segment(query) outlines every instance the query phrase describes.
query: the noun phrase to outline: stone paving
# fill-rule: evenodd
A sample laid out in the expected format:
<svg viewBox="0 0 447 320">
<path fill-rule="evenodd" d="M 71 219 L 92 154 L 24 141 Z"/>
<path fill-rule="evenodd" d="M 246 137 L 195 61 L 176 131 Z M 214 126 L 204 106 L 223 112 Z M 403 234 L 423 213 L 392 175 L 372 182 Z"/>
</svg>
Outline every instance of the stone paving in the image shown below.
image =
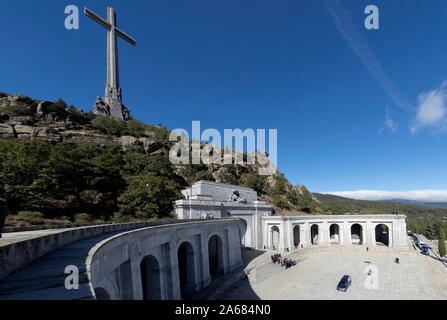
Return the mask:
<svg viewBox="0 0 447 320">
<path fill-rule="evenodd" d="M 36 238 L 51 234 L 60 233 L 69 230 L 73 230 L 77 228 L 61 228 L 59 229 L 49 229 L 29 231 L 14 232 L 8 233 L 4 233 L 2 234 L 2 238 L 0 238 L 0 247 L 3 246 L 9 245 L 13 243 L 19 242 Z"/>
<path fill-rule="evenodd" d="M 353 300 L 435 299 L 447 299 L 447 269 L 442 263 L 430 256 L 420 255 L 411 250 L 407 254 L 399 253 L 400 264 L 395 264 L 396 251 L 388 248 L 380 248 L 367 252 L 362 248 L 348 248 L 341 250 L 324 250 L 298 253 L 294 253 L 290 256 L 299 256 L 297 265 L 287 270 L 277 268 L 277 272 L 263 280 L 258 274 L 254 277 L 249 277 L 250 281 L 245 280 L 240 282 L 223 296 L 224 300 L 254 299 L 273 300 L 317 299 L 332 300 L 346 299 Z M 372 276 L 376 275 L 374 265 L 378 269 L 378 289 L 366 289 L 365 280 L 371 276 L 367 276 L 368 268 L 374 271 Z M 340 292 L 336 290 L 336 286 L 344 274 L 351 275 L 352 283 L 347 292 Z M 256 258 L 265 261 L 270 257 L 271 252 L 265 252 L 262 257 Z M 259 283 L 253 279 L 262 279 Z"/>
</svg>

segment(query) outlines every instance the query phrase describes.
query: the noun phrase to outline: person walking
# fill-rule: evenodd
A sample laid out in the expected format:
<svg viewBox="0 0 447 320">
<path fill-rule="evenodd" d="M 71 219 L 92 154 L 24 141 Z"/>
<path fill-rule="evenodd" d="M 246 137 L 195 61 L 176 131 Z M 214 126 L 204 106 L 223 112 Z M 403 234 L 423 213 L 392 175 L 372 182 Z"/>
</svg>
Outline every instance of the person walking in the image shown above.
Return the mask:
<svg viewBox="0 0 447 320">
<path fill-rule="evenodd" d="M 2 238 L 2 230 L 5 224 L 6 217 L 8 214 L 8 210 L 6 204 L 7 200 L 5 195 L 0 190 L 0 238 Z"/>
</svg>

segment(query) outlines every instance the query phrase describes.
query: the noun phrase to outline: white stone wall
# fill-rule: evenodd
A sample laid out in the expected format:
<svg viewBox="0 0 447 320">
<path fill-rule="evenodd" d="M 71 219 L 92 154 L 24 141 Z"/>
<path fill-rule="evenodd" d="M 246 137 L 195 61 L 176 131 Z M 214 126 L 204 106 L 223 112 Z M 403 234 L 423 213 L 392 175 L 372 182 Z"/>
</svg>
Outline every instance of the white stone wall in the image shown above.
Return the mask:
<svg viewBox="0 0 447 320">
<path fill-rule="evenodd" d="M 151 255 L 156 259 L 160 267 L 160 293 L 161 299 L 180 299 L 180 284 L 178 260 L 178 250 L 182 243 L 187 242 L 192 246 L 194 254 L 194 290 L 198 291 L 208 286 L 211 280 L 209 269 L 208 244 L 211 237 L 215 235 L 220 238 L 222 245 L 223 269 L 225 274 L 231 272 L 242 266 L 241 250 L 239 234 L 240 221 L 236 219 L 221 219 L 213 221 L 190 222 L 144 228 L 120 234 L 105 240 L 97 245 L 91 250 L 87 259 L 87 272 L 92 290 L 99 288 L 104 289 L 111 299 L 130 299 L 139 300 L 143 299 L 140 264 L 146 256 Z M 130 262 L 130 272 L 124 267 Z M 126 269 L 126 274 L 122 273 Z"/>
<path fill-rule="evenodd" d="M 312 246 L 311 235 L 311 229 L 313 225 L 318 226 L 318 243 L 313 245 L 322 245 L 326 246 L 331 244 L 330 233 L 330 227 L 334 224 L 338 225 L 338 240 L 335 244 L 346 245 L 358 244 L 351 238 L 351 230 L 352 226 L 357 224 L 361 226 L 361 245 L 371 247 L 376 246 L 376 225 L 386 225 L 388 229 L 388 246 L 394 248 L 407 248 L 408 244 L 405 217 L 404 215 L 343 215 L 337 216 L 329 215 L 323 216 L 293 216 L 288 217 L 276 216 L 266 216 L 262 217 L 262 247 L 265 249 L 273 249 L 273 239 L 272 228 L 275 227 L 279 228 L 280 234 L 279 236 L 280 242 L 276 250 L 283 251 L 290 251 L 295 249 L 294 242 L 294 227 L 299 226 L 299 247 L 307 247 Z"/>
</svg>

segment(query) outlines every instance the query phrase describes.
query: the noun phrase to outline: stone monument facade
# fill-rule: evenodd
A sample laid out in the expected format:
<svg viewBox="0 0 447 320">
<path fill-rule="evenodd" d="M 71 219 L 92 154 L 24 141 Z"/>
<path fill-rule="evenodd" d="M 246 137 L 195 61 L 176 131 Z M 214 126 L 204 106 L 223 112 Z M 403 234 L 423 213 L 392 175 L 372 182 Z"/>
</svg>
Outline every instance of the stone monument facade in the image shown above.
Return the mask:
<svg viewBox="0 0 447 320">
<path fill-rule="evenodd" d="M 199 181 L 191 186 L 191 188 L 182 191 L 184 199 L 175 201 L 175 211 L 179 219 L 207 219 L 230 218 L 238 218 L 242 220 L 240 234 L 242 247 L 262 248 L 262 217 L 269 216 L 273 213 L 273 209 L 271 205 L 263 201 L 258 201 L 257 192 L 250 188 L 207 181 Z"/>
<path fill-rule="evenodd" d="M 292 216 L 275 216 L 271 205 L 263 201 L 258 201 L 256 192 L 252 189 L 244 187 L 207 181 L 199 181 L 187 189 L 182 191 L 184 199 L 175 201 L 175 211 L 179 219 L 204 219 L 237 218 L 241 219 L 240 236 L 242 246 L 260 249 L 269 249 L 287 252 L 300 248 L 316 246 L 326 246 L 334 244 L 343 245 L 361 245 L 365 247 L 374 247 L 383 240 L 377 238 L 377 230 L 381 230 L 382 226 L 386 227 L 386 246 L 397 249 L 408 249 L 405 215 L 314 215 Z"/>
<path fill-rule="evenodd" d="M 105 20 L 85 7 L 84 12 L 87 16 L 107 29 L 107 79 L 104 98 L 97 97 L 94 107 L 94 113 L 96 114 L 110 116 L 120 120 L 127 121 L 130 119 L 130 110 L 123 105 L 122 100 L 122 92 L 119 83 L 118 56 L 117 37 L 120 37 L 135 47 L 136 40 L 117 28 L 116 17 L 114 9 L 108 6 L 107 10 L 109 19 Z"/>
</svg>

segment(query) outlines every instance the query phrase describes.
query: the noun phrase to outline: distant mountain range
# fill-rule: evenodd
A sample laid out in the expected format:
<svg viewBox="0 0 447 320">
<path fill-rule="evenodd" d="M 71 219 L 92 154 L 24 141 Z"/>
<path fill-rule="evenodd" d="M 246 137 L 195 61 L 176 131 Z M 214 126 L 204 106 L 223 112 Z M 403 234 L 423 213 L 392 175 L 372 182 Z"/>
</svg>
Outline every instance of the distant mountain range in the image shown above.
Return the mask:
<svg viewBox="0 0 447 320">
<path fill-rule="evenodd" d="M 447 209 L 447 202 L 426 202 L 413 200 L 399 199 L 393 199 L 389 200 L 382 200 L 379 202 L 395 202 L 405 204 L 421 206 L 424 206 L 432 208 L 436 208 Z"/>
<path fill-rule="evenodd" d="M 324 207 L 336 214 L 353 213 L 351 214 L 362 213 L 367 213 L 372 212 L 376 213 L 389 214 L 396 212 L 403 214 L 419 216 L 424 215 L 438 215 L 447 216 L 447 203 L 433 203 L 413 201 L 403 200 L 396 199 L 396 200 L 379 201 L 361 200 L 356 200 L 338 196 L 327 194 L 314 193 L 313 195 L 316 197 L 321 204 L 320 206 Z"/>
</svg>

